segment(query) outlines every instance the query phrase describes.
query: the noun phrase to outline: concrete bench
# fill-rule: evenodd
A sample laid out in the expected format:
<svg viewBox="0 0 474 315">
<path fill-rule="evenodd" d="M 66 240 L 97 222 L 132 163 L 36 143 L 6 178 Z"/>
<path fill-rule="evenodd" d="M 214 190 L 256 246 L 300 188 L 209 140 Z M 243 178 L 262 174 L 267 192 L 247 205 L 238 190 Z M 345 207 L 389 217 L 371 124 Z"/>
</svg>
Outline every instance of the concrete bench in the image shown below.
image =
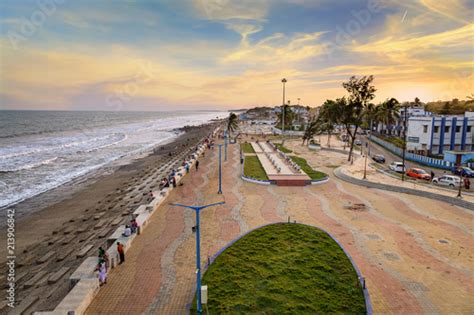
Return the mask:
<svg viewBox="0 0 474 315">
<path fill-rule="evenodd" d="M 54 256 L 57 253 L 54 251 L 50 251 L 44 255 L 36 261 L 39 264 L 41 264 L 45 262 Z"/>
<path fill-rule="evenodd" d="M 54 310 L 49 312 L 35 312 L 34 315 L 55 315 L 74 314 L 78 315 L 80 314 L 84 314 L 87 308 L 90 304 L 98 292 L 100 287 L 98 279 L 83 279 L 77 283 L 74 287 L 66 296 Z"/>
<path fill-rule="evenodd" d="M 64 236 L 65 235 L 72 233 L 74 231 L 74 227 L 70 226 L 66 228 L 63 232 Z"/>
<path fill-rule="evenodd" d="M 29 288 L 33 286 L 39 281 L 46 275 L 46 271 L 45 270 L 41 270 L 33 277 L 26 282 L 23 286 L 24 290 L 25 289 Z"/>
<path fill-rule="evenodd" d="M 65 275 L 70 269 L 70 267 L 62 267 L 48 278 L 48 284 L 52 284 L 55 283 Z"/>
<path fill-rule="evenodd" d="M 89 279 L 96 278 L 95 271 L 96 268 L 98 264 L 98 257 L 87 257 L 81 264 L 71 275 L 69 278 L 71 285 L 72 287 L 82 279 Z"/>
<path fill-rule="evenodd" d="M 89 244 L 87 245 L 80 250 L 76 255 L 77 258 L 80 258 L 84 257 L 87 253 L 88 252 L 93 248 L 93 245 L 91 244 Z"/>
</svg>

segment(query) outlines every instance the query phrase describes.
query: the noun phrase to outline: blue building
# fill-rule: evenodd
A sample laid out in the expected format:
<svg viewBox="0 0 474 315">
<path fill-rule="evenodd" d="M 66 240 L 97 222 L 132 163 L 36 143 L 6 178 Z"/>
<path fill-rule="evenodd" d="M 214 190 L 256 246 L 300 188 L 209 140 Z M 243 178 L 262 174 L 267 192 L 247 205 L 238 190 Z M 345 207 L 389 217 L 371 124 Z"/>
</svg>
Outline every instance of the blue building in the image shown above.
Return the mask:
<svg viewBox="0 0 474 315">
<path fill-rule="evenodd" d="M 408 119 L 407 138 L 407 150 L 414 153 L 426 155 L 430 154 L 435 155 L 441 155 L 446 151 L 462 151 L 467 152 L 474 151 L 474 112 L 467 112 L 463 115 L 431 116 L 413 116 Z"/>
</svg>

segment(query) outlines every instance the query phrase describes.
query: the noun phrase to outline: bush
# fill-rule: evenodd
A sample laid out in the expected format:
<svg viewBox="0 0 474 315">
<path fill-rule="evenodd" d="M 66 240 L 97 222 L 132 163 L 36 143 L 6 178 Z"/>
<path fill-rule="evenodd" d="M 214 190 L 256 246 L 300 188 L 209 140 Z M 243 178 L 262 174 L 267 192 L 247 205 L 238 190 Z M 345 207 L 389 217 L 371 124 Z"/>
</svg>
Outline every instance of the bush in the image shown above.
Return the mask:
<svg viewBox="0 0 474 315">
<path fill-rule="evenodd" d="M 308 165 L 307 161 L 303 158 L 295 156 L 290 156 L 290 157 L 295 163 L 299 165 L 304 172 L 313 180 L 320 180 L 325 178 L 329 176 L 328 175 L 322 172 L 317 171 L 312 169 L 311 166 Z"/>
</svg>

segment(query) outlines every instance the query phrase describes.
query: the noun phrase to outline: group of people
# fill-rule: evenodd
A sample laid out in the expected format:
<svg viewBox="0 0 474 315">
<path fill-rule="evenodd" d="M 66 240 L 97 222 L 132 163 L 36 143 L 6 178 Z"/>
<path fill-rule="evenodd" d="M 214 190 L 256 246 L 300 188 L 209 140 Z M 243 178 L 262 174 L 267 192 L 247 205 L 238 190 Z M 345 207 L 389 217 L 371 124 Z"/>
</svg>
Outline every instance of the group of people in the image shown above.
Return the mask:
<svg viewBox="0 0 474 315">
<path fill-rule="evenodd" d="M 138 232 L 138 224 L 136 220 L 137 219 L 132 219 L 130 223 L 130 225 L 126 225 L 125 228 L 124 233 L 123 231 L 122 236 L 129 237 L 133 234 Z"/>
<path fill-rule="evenodd" d="M 99 247 L 98 260 L 98 264 L 96 268 L 96 269 L 99 273 L 99 281 L 100 285 L 106 284 L 107 280 L 107 272 L 109 264 L 109 260 L 107 252 L 101 247 Z"/>
</svg>

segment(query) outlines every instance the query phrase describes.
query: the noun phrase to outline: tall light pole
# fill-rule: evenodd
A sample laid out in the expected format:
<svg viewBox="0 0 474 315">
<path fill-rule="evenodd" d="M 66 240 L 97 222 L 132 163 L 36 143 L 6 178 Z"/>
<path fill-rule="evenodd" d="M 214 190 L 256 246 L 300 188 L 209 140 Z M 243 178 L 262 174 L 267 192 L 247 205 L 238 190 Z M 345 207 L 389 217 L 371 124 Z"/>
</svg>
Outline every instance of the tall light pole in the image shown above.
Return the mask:
<svg viewBox="0 0 474 315">
<path fill-rule="evenodd" d="M 202 209 L 207 208 L 213 206 L 224 204 L 226 202 L 220 202 L 216 203 L 210 204 L 203 206 L 192 206 L 180 204 L 176 204 L 172 203 L 171 206 L 175 206 L 187 208 L 191 209 L 195 211 L 196 219 L 196 224 L 195 228 L 196 234 L 196 269 L 197 291 L 196 290 L 197 297 L 196 301 L 197 305 L 197 313 L 202 314 L 201 291 L 201 275 L 200 242 L 200 227 L 199 214 Z"/>
<path fill-rule="evenodd" d="M 219 150 L 219 166 L 218 170 L 219 176 L 219 183 L 218 194 L 222 194 L 222 175 L 221 158 L 221 154 L 222 144 L 218 144 Z"/>
<path fill-rule="evenodd" d="M 368 178 L 366 178 L 367 169 L 367 165 L 368 151 L 368 142 L 366 142 L 366 150 L 365 159 L 364 170 L 364 174 L 363 178 L 364 180 Z M 361 153 L 362 151 L 362 144 L 361 146 Z"/>
<path fill-rule="evenodd" d="M 227 147 L 228 143 L 227 142 L 228 134 L 227 129 L 224 133 L 224 154 L 225 158 L 224 156 L 224 161 L 227 161 Z"/>
<path fill-rule="evenodd" d="M 406 137 L 407 119 L 407 106 L 405 103 L 404 108 L 404 126 L 403 133 L 404 139 L 402 157 L 402 181 L 404 181 L 405 169 L 405 160 L 406 142 Z"/>
<path fill-rule="evenodd" d="M 282 139 L 284 135 L 284 130 L 285 108 L 285 85 L 287 81 L 286 78 L 284 78 L 280 81 L 283 83 L 283 91 L 282 114 Z"/>
</svg>

